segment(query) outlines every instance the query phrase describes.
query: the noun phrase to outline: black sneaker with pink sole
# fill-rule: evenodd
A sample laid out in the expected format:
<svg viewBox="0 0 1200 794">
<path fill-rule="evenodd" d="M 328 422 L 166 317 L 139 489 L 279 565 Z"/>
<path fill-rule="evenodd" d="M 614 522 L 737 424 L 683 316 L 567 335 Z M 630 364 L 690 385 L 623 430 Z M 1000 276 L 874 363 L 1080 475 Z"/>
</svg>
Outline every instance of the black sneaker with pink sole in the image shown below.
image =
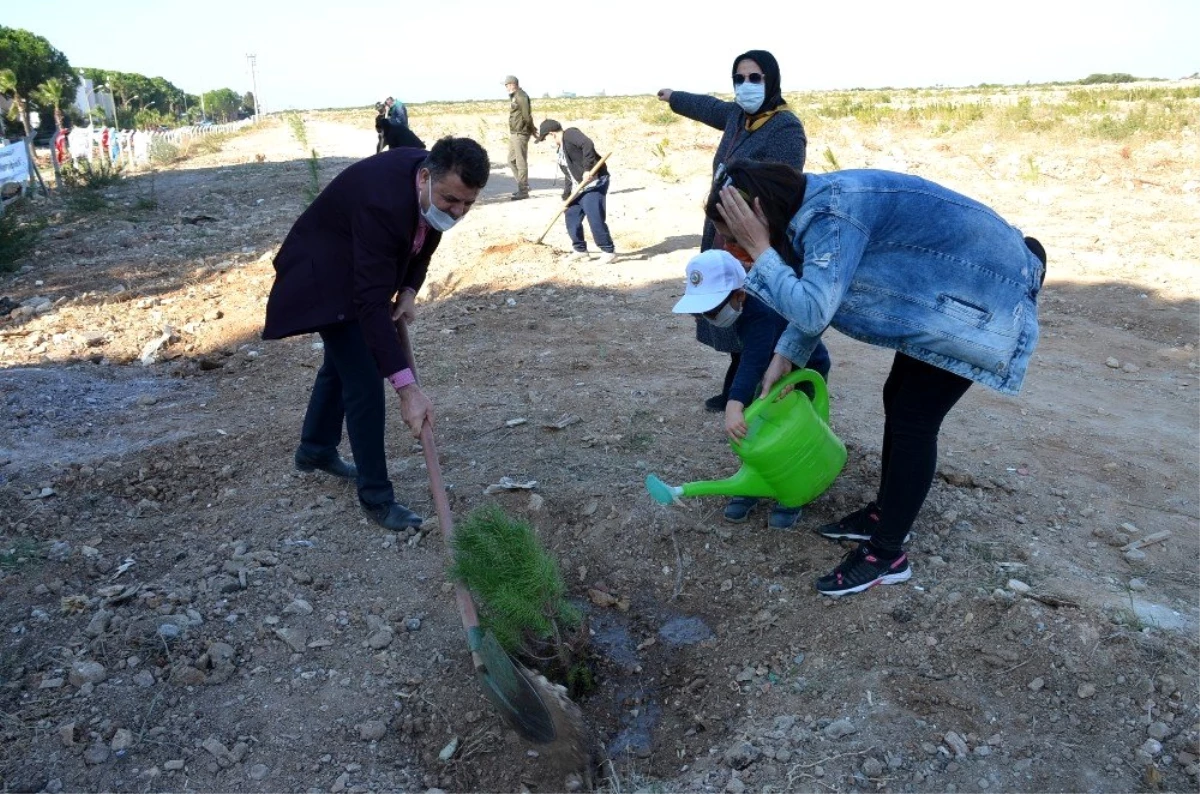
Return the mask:
<svg viewBox="0 0 1200 794">
<path fill-rule="evenodd" d="M 848 540 L 869 541 L 880 523 L 880 512 L 876 503 L 870 502 L 867 506 L 853 512 L 835 522 L 823 525 L 817 528 L 817 533 L 827 538 L 837 540 Z"/>
<path fill-rule="evenodd" d="M 872 501 L 866 506 L 834 522 L 817 527 L 816 532 L 826 538 L 834 540 L 851 540 L 865 542 L 871 540 L 880 525 L 881 515 L 878 505 Z M 907 543 L 911 538 L 911 533 L 907 533 L 903 542 Z"/>
<path fill-rule="evenodd" d="M 822 594 L 834 597 L 861 592 L 879 584 L 896 584 L 909 580 L 912 572 L 906 554 L 902 553 L 893 560 L 880 559 L 867 543 L 862 543 L 845 555 L 841 563 L 829 574 L 816 580 L 816 589 Z"/>
</svg>

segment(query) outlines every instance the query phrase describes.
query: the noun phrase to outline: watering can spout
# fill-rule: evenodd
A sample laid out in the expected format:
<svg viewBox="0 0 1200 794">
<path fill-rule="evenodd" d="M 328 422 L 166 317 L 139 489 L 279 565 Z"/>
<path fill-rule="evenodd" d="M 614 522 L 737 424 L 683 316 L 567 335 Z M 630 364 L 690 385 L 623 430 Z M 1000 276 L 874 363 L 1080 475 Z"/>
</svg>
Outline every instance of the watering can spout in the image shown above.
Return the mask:
<svg viewBox="0 0 1200 794">
<path fill-rule="evenodd" d="M 681 486 L 683 496 L 713 496 L 774 497 L 777 493 L 760 474 L 744 466 L 732 476 L 719 480 L 698 481 L 687 483 Z"/>
<path fill-rule="evenodd" d="M 770 497 L 775 495 L 773 488 L 760 475 L 744 466 L 733 476 L 720 480 L 696 481 L 677 486 L 669 486 L 654 474 L 648 475 L 646 479 L 646 487 L 653 499 L 660 504 L 669 504 L 679 501 L 681 497 L 708 496 L 725 496 Z"/>
</svg>

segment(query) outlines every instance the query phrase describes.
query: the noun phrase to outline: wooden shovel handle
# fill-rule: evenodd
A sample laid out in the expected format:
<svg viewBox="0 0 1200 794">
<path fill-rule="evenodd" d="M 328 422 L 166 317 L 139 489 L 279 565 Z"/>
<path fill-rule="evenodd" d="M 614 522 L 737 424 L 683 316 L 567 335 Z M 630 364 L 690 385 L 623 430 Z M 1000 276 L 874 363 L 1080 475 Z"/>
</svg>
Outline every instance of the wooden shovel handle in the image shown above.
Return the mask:
<svg viewBox="0 0 1200 794">
<path fill-rule="evenodd" d="M 453 521 L 435 445 L 432 425 L 427 417 L 421 429 L 420 440 L 428 472 L 430 489 L 439 523 L 447 550 L 452 554 L 454 533 Z M 467 633 L 474 663 L 477 669 L 484 668 L 483 663 L 476 649 L 479 622 L 478 615 L 469 591 L 460 583 L 455 583 L 455 593 L 463 626 Z M 395 323 L 404 355 L 419 385 L 419 380 L 406 323 L 402 318 Z"/>
</svg>

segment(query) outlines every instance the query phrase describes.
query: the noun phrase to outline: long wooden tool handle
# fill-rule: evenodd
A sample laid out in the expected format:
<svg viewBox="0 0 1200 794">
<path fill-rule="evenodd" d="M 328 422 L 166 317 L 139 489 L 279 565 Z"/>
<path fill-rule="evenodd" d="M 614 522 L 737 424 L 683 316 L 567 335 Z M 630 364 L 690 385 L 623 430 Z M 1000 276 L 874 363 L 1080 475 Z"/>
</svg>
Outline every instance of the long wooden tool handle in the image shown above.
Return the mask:
<svg viewBox="0 0 1200 794">
<path fill-rule="evenodd" d="M 611 152 L 601 157 L 599 161 L 585 174 L 580 184 L 576 189 L 557 211 L 541 235 L 537 238 L 536 243 L 540 244 L 553 227 L 555 223 L 568 206 L 577 198 L 586 186 L 592 180 L 611 154 Z"/>
<path fill-rule="evenodd" d="M 428 472 L 430 489 L 439 523 L 447 550 L 453 553 L 453 521 L 434 441 L 432 425 L 427 417 L 421 429 L 420 439 Z M 467 633 L 474 663 L 477 669 L 485 667 L 476 649 L 479 622 L 478 615 L 469 591 L 460 583 L 455 583 L 455 593 L 463 626 Z M 405 320 L 401 319 L 395 322 L 404 355 L 416 380 L 417 371 Z"/>
</svg>

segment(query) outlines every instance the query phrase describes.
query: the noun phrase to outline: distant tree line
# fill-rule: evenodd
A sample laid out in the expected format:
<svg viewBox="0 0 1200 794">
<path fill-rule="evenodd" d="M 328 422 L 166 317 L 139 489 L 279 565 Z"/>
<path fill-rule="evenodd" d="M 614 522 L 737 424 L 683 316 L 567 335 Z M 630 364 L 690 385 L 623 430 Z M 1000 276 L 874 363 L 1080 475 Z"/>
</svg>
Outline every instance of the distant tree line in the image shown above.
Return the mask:
<svg viewBox="0 0 1200 794">
<path fill-rule="evenodd" d="M 1079 81 L 1081 85 L 1111 84 L 1137 82 L 1141 79 L 1126 73 L 1116 73 L 1106 74 L 1094 73 Z"/>
<path fill-rule="evenodd" d="M 17 131 L 31 129 L 31 111 L 39 112 L 42 129 L 51 129 L 51 119 L 56 126 L 87 124 L 89 112 L 97 124 L 113 123 L 122 128 L 172 127 L 209 120 L 222 124 L 254 113 L 254 96 L 250 93 L 240 94 L 229 88 L 216 89 L 199 95 L 187 93 L 164 78 L 97 68 L 73 68 L 66 56 L 43 37 L 26 30 L 0 26 L 0 94 L 12 101 L 8 112 L 0 115 L 0 139 Z M 75 102 L 81 79 L 91 80 L 94 88 L 87 107 L 77 109 Z M 117 119 L 107 119 L 105 109 L 99 103 L 92 105 L 95 96 L 111 94 Z"/>
</svg>

